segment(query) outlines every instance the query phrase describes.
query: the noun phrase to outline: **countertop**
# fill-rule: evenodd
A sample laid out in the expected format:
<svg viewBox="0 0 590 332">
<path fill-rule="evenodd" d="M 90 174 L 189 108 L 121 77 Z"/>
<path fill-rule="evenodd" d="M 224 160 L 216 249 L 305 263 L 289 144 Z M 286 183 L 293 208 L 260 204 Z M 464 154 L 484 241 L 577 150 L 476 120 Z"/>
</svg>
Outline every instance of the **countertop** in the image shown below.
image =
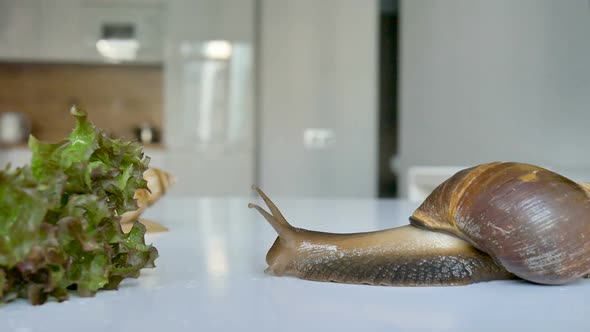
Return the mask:
<svg viewBox="0 0 590 332">
<path fill-rule="evenodd" d="M 171 227 L 169 232 L 148 235 L 148 241 L 154 243 L 160 253 L 156 269 L 144 270 L 140 279 L 124 281 L 118 291 L 101 291 L 93 298 L 80 298 L 74 295 L 64 303 L 49 302 L 41 306 L 32 306 L 22 299 L 0 307 L 0 330 L 24 332 L 51 331 L 93 332 L 98 331 L 281 331 L 508 331 L 590 331 L 590 279 L 563 286 L 540 286 L 517 280 L 489 282 L 457 287 L 389 287 L 312 282 L 288 277 L 274 277 L 264 273 L 266 252 L 275 239 L 275 233 L 262 217 L 246 207 L 248 202 L 256 199 L 237 198 L 227 199 L 203 199 L 187 197 L 166 197 L 147 212 L 146 217 Z M 298 227 L 335 232 L 352 232 L 374 230 L 405 224 L 417 203 L 396 200 L 294 199 L 275 198 L 276 202 L 291 223 Z"/>
</svg>

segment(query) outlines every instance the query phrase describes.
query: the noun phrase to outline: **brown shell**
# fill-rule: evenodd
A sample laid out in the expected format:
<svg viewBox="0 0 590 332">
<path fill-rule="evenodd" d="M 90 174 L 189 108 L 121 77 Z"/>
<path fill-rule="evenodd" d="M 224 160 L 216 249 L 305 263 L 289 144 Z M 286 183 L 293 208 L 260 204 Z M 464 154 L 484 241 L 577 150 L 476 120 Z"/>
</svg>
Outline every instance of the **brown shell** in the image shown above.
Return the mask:
<svg viewBox="0 0 590 332">
<path fill-rule="evenodd" d="M 419 226 L 452 234 L 469 242 L 479 249 L 489 254 L 497 263 L 521 278 L 537 283 L 550 284 L 564 284 L 590 273 L 590 199 L 584 187 L 554 172 L 528 164 L 498 162 L 486 164 L 460 171 L 435 189 L 411 217 L 412 223 Z"/>
</svg>

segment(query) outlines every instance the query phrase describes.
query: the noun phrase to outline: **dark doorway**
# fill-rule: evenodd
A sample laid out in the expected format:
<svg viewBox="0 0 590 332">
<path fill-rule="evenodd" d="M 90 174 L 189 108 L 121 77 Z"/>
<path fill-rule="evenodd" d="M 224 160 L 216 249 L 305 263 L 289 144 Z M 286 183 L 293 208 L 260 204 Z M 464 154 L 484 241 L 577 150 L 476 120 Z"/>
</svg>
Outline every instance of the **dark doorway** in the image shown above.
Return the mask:
<svg viewBox="0 0 590 332">
<path fill-rule="evenodd" d="M 397 89 L 398 75 L 398 43 L 399 21 L 399 0 L 380 0 L 379 38 L 379 135 L 378 139 L 379 145 L 379 180 L 378 187 L 380 198 L 392 198 L 398 196 L 398 179 L 393 170 L 394 159 L 398 152 L 398 93 Z"/>
</svg>

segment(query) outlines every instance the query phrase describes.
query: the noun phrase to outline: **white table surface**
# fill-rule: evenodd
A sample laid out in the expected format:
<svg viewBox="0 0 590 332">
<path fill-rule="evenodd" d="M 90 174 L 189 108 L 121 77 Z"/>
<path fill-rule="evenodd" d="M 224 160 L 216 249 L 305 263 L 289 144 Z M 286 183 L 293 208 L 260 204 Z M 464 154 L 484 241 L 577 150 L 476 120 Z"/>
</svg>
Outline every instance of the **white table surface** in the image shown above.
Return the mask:
<svg viewBox="0 0 590 332">
<path fill-rule="evenodd" d="M 590 279 L 565 286 L 541 286 L 519 281 L 497 281 L 457 287 L 390 287 L 313 282 L 286 277 L 275 277 L 264 274 L 266 252 L 275 238 L 274 230 L 256 213 L 246 208 L 248 199 L 207 199 L 167 197 L 151 209 L 145 216 L 171 227 L 171 232 L 151 235 L 147 239 L 156 245 L 160 252 L 156 270 L 145 270 L 139 279 L 124 282 L 118 291 L 101 291 L 93 298 L 80 298 L 74 295 L 65 303 L 50 302 L 41 306 L 32 306 L 22 299 L 0 307 L 0 331 L 34 332 L 38 331 L 75 332 L 117 331 L 362 331 L 590 331 Z M 367 231 L 405 224 L 417 203 L 397 201 L 319 199 L 315 200 L 274 199 L 289 221 L 296 226 L 326 231 L 341 232 Z"/>
</svg>

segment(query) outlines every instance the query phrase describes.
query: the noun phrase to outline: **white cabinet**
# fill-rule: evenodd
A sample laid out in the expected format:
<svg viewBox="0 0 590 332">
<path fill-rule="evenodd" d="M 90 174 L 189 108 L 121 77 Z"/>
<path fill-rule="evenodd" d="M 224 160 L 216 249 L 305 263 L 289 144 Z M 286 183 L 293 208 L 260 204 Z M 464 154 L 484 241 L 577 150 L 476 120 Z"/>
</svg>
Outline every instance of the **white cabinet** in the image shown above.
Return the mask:
<svg viewBox="0 0 590 332">
<path fill-rule="evenodd" d="M 40 2 L 35 0 L 0 0 L 0 57 L 4 59 L 27 59 L 34 58 L 40 52 L 40 22 L 41 14 L 40 7 Z"/>
<path fill-rule="evenodd" d="M 80 2 L 71 0 L 55 0 L 51 1 L 44 1 L 41 8 L 42 18 L 40 25 L 42 26 L 41 33 L 39 60 L 67 62 L 72 61 L 79 61 L 83 59 L 82 46 L 80 42 L 82 39 L 82 28 L 83 21 L 80 15 Z"/>
<path fill-rule="evenodd" d="M 0 59 L 7 60 L 51 62 L 100 63 L 124 60 L 110 57 L 108 52 L 129 52 L 129 44 L 133 49 L 133 56 L 126 58 L 126 62 L 139 63 L 160 63 L 162 60 L 166 5 L 158 1 L 133 2 L 129 1 L 102 1 L 56 0 L 49 1 L 33 0 L 0 0 Z M 112 36 L 115 29 L 123 29 L 126 35 L 123 44 L 108 44 L 109 40 L 116 39 L 121 42 L 121 36 Z M 106 52 L 98 46 L 101 40 L 105 40 Z"/>
<path fill-rule="evenodd" d="M 259 117 L 262 126 L 260 130 L 260 183 L 269 192 L 279 196 L 376 197 L 377 171 L 377 94 L 377 52 L 378 1 L 336 0 L 315 1 L 311 0 L 261 0 L 260 66 Z"/>
<path fill-rule="evenodd" d="M 154 3 L 132 3 L 119 1 L 111 4 L 105 5 L 101 3 L 81 3 L 79 14 L 82 22 L 78 24 L 80 31 L 76 44 L 80 51 L 81 58 L 93 61 L 110 61 L 153 62 L 161 62 L 163 50 L 163 36 L 165 6 Z"/>
</svg>

